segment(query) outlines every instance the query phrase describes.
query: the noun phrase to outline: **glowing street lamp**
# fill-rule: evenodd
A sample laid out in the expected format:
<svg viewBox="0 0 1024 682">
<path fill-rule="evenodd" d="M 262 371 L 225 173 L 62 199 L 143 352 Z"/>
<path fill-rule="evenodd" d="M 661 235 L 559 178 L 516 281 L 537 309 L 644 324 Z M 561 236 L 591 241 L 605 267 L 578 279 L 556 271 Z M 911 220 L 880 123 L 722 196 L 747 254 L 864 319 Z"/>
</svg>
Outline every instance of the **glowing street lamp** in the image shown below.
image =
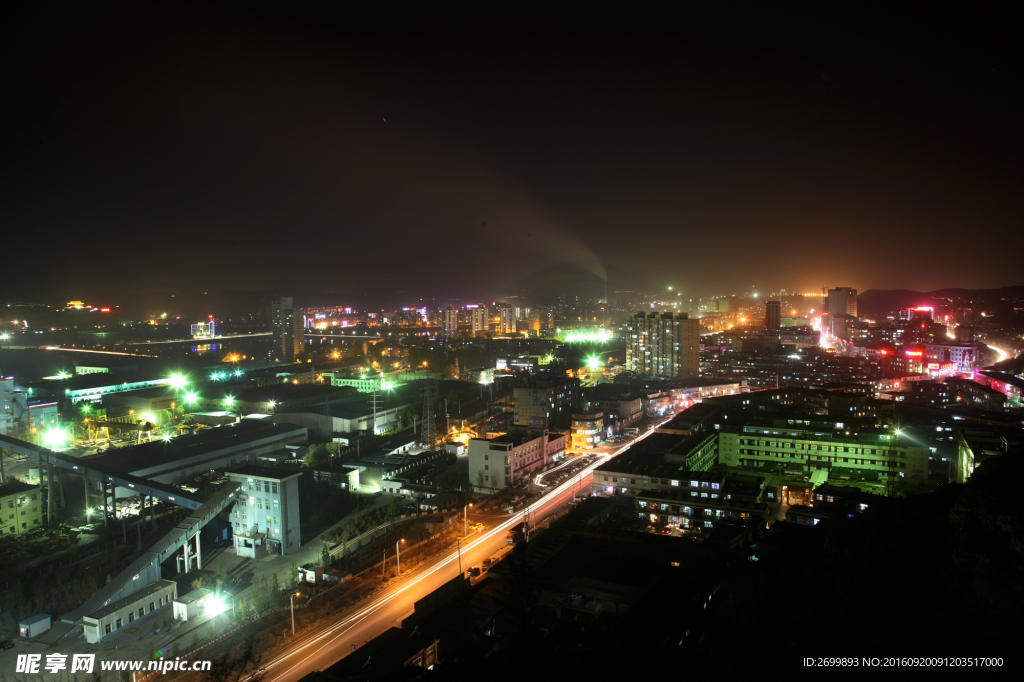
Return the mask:
<svg viewBox="0 0 1024 682">
<path fill-rule="evenodd" d="M 229 395 L 230 396 L 224 397 L 224 401 L 227 406 L 233 406 L 235 401 L 234 397 Z"/>
<path fill-rule="evenodd" d="M 169 385 L 176 390 L 184 388 L 186 384 L 186 378 L 178 374 L 172 374 L 169 380 Z"/>
<path fill-rule="evenodd" d="M 184 402 L 188 405 L 192 405 L 196 403 L 198 399 L 198 394 L 191 392 L 186 395 Z"/>
<path fill-rule="evenodd" d="M 404 542 L 406 540 L 402 539 L 396 542 L 396 561 L 398 577 L 402 576 L 401 575 L 400 560 L 400 542 Z"/>
<path fill-rule="evenodd" d="M 272 410 L 274 409 L 276 405 L 276 401 L 271 400 L 268 404 L 269 408 Z"/>
<path fill-rule="evenodd" d="M 294 608 L 294 597 L 300 596 L 299 592 L 298 593 L 290 594 L 291 617 L 292 623 L 292 632 L 294 638 L 295 636 L 295 631 Z"/>
<path fill-rule="evenodd" d="M 594 356 L 590 356 L 587 360 L 587 366 L 591 369 L 595 369 L 600 366 L 600 361 L 598 357 Z"/>
</svg>

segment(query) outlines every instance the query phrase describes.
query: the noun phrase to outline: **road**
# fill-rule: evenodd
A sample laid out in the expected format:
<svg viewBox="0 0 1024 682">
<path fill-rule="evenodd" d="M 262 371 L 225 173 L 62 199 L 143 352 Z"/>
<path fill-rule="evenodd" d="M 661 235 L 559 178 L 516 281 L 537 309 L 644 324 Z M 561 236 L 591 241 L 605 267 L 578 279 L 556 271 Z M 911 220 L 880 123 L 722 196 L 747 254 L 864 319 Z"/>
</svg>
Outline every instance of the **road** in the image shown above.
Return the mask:
<svg viewBox="0 0 1024 682">
<path fill-rule="evenodd" d="M 267 672 L 263 678 L 266 682 L 295 682 L 311 672 L 325 669 L 349 654 L 353 645 L 359 647 L 388 629 L 404 616 L 412 611 L 415 603 L 461 573 L 459 551 L 452 551 L 416 569 L 376 596 L 347 614 L 338 621 L 324 625 L 298 638 L 294 643 L 263 662 Z M 467 543 L 461 550 L 461 570 L 465 570 L 491 556 L 504 546 L 506 531 L 528 515 L 532 524 L 538 523 L 574 496 L 574 491 L 591 484 L 593 470 L 613 456 L 631 447 L 626 446 L 599 458 L 578 474 L 551 489 L 544 497 L 515 514 L 487 517 L 493 525 Z M 634 443 L 655 432 L 653 428 L 638 436 Z"/>
</svg>

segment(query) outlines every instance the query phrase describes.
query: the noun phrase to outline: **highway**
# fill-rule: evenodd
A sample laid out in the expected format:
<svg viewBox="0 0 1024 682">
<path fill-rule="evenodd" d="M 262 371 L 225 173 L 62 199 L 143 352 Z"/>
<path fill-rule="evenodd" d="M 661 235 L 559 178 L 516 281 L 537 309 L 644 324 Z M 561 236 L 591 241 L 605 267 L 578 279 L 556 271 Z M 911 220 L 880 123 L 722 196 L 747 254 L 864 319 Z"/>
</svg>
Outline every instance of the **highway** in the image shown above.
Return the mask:
<svg viewBox="0 0 1024 682">
<path fill-rule="evenodd" d="M 324 625 L 296 639 L 294 643 L 263 661 L 266 671 L 262 679 L 268 682 L 295 682 L 311 672 L 325 669 L 349 654 L 354 644 L 357 648 L 385 631 L 414 609 L 415 603 L 460 574 L 459 554 L 456 549 L 412 571 L 380 593 L 353 609 L 338 621 Z M 591 485 L 593 469 L 631 446 L 627 445 L 612 453 L 606 453 L 576 475 L 553 487 L 541 498 L 515 514 L 488 517 L 494 525 L 470 540 L 461 549 L 461 567 L 463 571 L 493 555 L 505 544 L 505 532 L 528 516 L 532 525 L 538 523 L 573 496 L 574 490 Z M 655 431 L 652 427 L 633 442 L 641 440 Z"/>
</svg>

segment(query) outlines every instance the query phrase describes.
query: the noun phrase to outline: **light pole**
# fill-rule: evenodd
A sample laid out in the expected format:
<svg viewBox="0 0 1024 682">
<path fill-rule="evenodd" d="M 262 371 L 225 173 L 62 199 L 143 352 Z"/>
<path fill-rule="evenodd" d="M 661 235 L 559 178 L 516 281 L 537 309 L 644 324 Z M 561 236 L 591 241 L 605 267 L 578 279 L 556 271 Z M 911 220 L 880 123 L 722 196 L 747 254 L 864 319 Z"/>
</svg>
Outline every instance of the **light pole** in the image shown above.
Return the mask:
<svg viewBox="0 0 1024 682">
<path fill-rule="evenodd" d="M 461 539 L 457 538 L 457 550 L 460 574 L 463 574 L 461 562 Z"/>
<path fill-rule="evenodd" d="M 396 541 L 396 561 L 398 576 L 399 577 L 401 576 L 400 559 L 400 542 L 404 542 L 404 539 L 399 539 L 401 540 Z"/>
<path fill-rule="evenodd" d="M 468 506 L 472 506 L 472 503 L 468 503 L 464 507 L 464 537 L 468 536 L 468 523 L 467 518 Z"/>
<path fill-rule="evenodd" d="M 291 620 L 292 624 L 292 632 L 294 638 L 295 636 L 295 630 L 294 607 L 294 597 L 299 596 L 299 593 L 291 593 L 290 596 Z"/>
</svg>

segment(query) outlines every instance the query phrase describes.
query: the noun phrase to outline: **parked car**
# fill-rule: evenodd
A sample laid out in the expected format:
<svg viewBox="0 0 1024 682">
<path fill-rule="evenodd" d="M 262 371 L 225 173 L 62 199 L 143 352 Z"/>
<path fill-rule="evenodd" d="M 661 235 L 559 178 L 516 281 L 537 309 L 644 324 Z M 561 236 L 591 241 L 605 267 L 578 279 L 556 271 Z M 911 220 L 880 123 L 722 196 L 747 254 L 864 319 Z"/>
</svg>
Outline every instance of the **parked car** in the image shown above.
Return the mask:
<svg viewBox="0 0 1024 682">
<path fill-rule="evenodd" d="M 7 640 L 3 640 L 5 641 L 0 641 L 0 650 L 9 650 L 15 646 L 13 641 Z"/>
</svg>

